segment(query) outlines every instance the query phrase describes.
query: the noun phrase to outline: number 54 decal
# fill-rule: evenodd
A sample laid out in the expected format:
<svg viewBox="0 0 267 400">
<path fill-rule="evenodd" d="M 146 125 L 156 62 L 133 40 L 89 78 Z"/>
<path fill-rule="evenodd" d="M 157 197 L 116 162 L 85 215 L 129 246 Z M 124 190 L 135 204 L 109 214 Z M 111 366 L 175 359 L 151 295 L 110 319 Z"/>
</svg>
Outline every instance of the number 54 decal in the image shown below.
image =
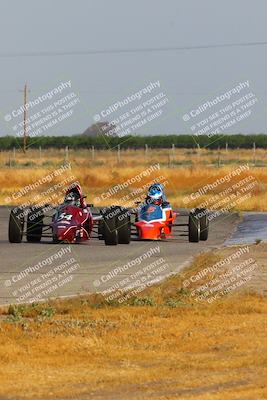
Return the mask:
<svg viewBox="0 0 267 400">
<path fill-rule="evenodd" d="M 59 217 L 58 216 L 58 221 L 65 220 L 71 221 L 70 220 L 72 219 L 72 215 L 71 214 L 61 213 Z"/>
</svg>

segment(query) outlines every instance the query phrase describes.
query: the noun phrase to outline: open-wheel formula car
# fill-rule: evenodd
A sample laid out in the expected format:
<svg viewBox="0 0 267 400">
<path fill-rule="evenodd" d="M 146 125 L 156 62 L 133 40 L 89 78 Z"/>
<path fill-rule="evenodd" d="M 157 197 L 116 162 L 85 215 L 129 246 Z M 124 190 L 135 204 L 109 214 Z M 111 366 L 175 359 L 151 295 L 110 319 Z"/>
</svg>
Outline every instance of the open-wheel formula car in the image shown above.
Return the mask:
<svg viewBox="0 0 267 400">
<path fill-rule="evenodd" d="M 42 238 L 51 238 L 54 243 L 79 243 L 94 238 L 104 239 L 106 245 L 126 244 L 130 243 L 130 229 L 129 218 L 125 213 L 121 207 L 115 206 L 99 210 L 96 214 L 91 211 L 93 206 L 84 202 L 85 196 L 82 196 L 80 187 L 77 186 L 67 191 L 64 203 L 56 207 L 47 205 L 43 207 L 32 206 L 25 209 L 17 207 L 10 211 L 8 238 L 11 243 L 21 243 L 24 236 L 28 242 L 40 242 Z"/>
<path fill-rule="evenodd" d="M 186 227 L 189 242 L 198 242 L 202 239 L 204 241 L 208 239 L 209 223 L 206 209 L 196 209 L 188 214 L 188 223 L 177 223 L 179 217 L 179 213 L 172 210 L 168 202 L 167 205 L 145 204 L 141 205 L 135 213 L 135 219 L 134 226 L 138 239 L 143 240 L 154 240 L 165 239 L 182 234 L 178 230 L 174 231 L 174 227 Z"/>
<path fill-rule="evenodd" d="M 8 238 L 11 243 L 21 243 L 24 236 L 28 242 L 40 242 L 42 238 L 51 238 L 54 243 L 79 243 L 95 238 L 104 239 L 106 245 L 126 244 L 130 243 L 130 228 L 127 217 L 120 221 L 113 215 L 113 208 L 104 209 L 104 211 L 97 214 L 93 214 L 89 206 L 82 209 L 76 206 L 60 206 L 53 209 L 53 215 L 46 215 L 44 210 L 48 208 L 47 205 L 45 208 L 33 206 L 26 210 L 18 207 L 10 211 Z"/>
</svg>

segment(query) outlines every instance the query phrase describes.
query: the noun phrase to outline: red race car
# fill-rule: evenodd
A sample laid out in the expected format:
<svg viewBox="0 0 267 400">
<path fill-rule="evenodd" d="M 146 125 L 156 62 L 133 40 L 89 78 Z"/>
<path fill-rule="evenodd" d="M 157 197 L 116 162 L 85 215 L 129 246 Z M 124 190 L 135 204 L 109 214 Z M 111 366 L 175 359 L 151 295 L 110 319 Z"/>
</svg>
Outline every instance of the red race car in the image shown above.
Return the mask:
<svg viewBox="0 0 267 400">
<path fill-rule="evenodd" d="M 106 245 L 129 244 L 131 236 L 130 218 L 121 207 L 117 206 L 101 209 L 96 213 L 91 212 L 93 205 L 87 204 L 81 190 L 80 185 L 75 185 L 68 189 L 63 203 L 56 207 L 47 205 L 43 207 L 34 206 L 30 207 L 25 210 L 19 207 L 14 208 L 10 213 L 9 226 L 9 241 L 12 243 L 21 243 L 25 234 L 27 242 L 40 242 L 42 238 L 51 238 L 54 243 L 77 243 L 86 241 L 92 238 L 104 239 Z"/>
<path fill-rule="evenodd" d="M 202 209 L 197 209 L 189 214 L 187 223 L 176 223 L 179 217 L 179 213 L 172 210 L 170 205 L 165 206 L 153 204 L 143 204 L 138 211 L 135 212 L 135 225 L 137 237 L 141 240 L 153 240 L 166 239 L 181 234 L 177 231 L 174 231 L 174 227 L 188 227 L 188 238 L 190 242 L 199 242 L 199 240 L 208 240 L 208 232 L 209 228 L 207 214 L 206 210 Z"/>
<path fill-rule="evenodd" d="M 142 240 L 148 239 L 152 240 L 165 239 L 179 233 L 173 231 L 173 227 L 177 226 L 184 227 L 188 227 L 188 237 L 190 242 L 197 242 L 200 240 L 207 240 L 208 236 L 208 221 L 207 210 L 203 209 L 197 209 L 193 212 L 189 213 L 188 223 L 175 223 L 178 216 L 177 212 L 173 211 L 166 197 L 163 185 L 159 183 L 155 183 L 150 186 L 144 203 L 135 214 L 135 225 L 138 238 Z"/>
</svg>

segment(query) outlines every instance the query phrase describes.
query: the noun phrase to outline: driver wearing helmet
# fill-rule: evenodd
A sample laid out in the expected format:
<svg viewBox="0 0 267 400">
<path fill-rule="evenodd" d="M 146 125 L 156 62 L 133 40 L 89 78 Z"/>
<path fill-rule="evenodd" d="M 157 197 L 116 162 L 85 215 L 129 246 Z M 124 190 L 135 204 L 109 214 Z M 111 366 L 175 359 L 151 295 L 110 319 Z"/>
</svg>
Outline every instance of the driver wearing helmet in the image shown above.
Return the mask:
<svg viewBox="0 0 267 400">
<path fill-rule="evenodd" d="M 64 201 L 64 205 L 74 206 L 81 207 L 81 204 L 79 195 L 75 192 L 70 192 L 66 194 Z"/>
<path fill-rule="evenodd" d="M 166 198 L 166 196 L 164 192 L 164 186 L 158 183 L 155 183 L 149 187 L 147 197 L 146 195 L 145 203 L 148 204 L 152 204 L 164 207 L 169 207 L 169 204 Z"/>
<path fill-rule="evenodd" d="M 78 206 L 76 207 L 86 208 L 86 204 L 85 199 L 87 197 L 82 194 L 82 190 L 79 184 L 74 184 L 70 186 L 66 192 L 65 198 L 64 200 L 64 204 L 67 205 Z"/>
</svg>

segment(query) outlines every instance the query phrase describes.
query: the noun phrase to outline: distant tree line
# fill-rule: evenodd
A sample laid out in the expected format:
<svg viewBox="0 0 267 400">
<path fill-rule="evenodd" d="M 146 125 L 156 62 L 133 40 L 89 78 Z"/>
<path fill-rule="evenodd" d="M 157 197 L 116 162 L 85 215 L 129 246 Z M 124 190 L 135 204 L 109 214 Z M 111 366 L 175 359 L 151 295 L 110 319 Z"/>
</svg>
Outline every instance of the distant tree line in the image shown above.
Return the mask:
<svg viewBox="0 0 267 400">
<path fill-rule="evenodd" d="M 129 148 L 134 149 L 144 148 L 146 145 L 153 148 L 169 148 L 173 145 L 177 148 L 189 148 L 206 147 L 210 149 L 225 148 L 226 144 L 229 149 L 244 148 L 252 148 L 254 145 L 258 148 L 267 148 L 267 134 L 248 135 L 236 134 L 237 135 L 215 136 L 209 138 L 205 136 L 194 137 L 190 135 L 168 135 L 146 136 L 126 136 L 121 138 L 117 137 L 76 135 L 70 136 L 45 136 L 28 138 L 28 146 L 38 149 L 41 145 L 42 149 L 51 148 L 55 148 L 59 149 L 67 146 L 74 149 L 85 148 L 90 148 L 93 146 L 97 149 L 113 148 L 120 145 L 121 149 Z M 9 150 L 22 147 L 22 138 L 18 138 L 13 136 L 0 137 L 0 150 Z"/>
</svg>

